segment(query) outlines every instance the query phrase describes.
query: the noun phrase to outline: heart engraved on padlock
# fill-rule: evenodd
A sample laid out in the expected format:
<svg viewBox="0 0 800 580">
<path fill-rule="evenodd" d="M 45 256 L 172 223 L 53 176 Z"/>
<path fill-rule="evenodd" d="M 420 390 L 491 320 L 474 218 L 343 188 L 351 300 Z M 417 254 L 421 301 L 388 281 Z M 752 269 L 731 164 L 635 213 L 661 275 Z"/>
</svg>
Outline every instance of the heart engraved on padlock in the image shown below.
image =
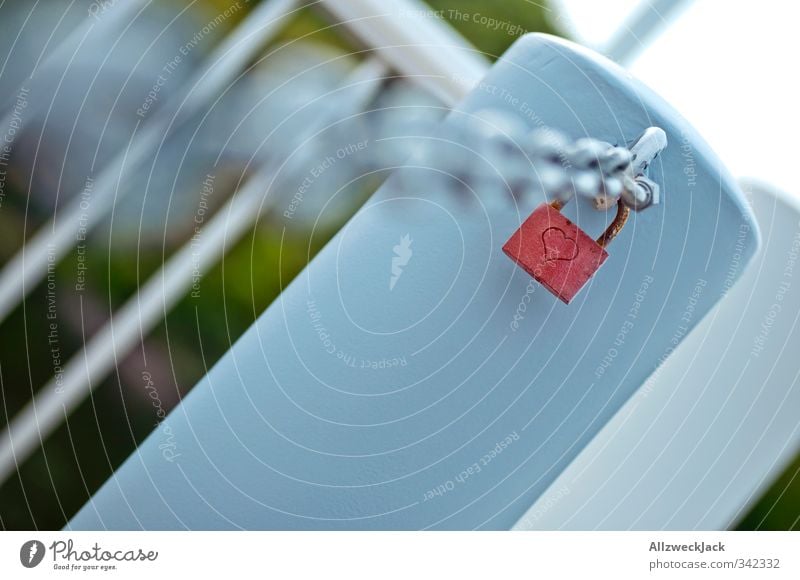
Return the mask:
<svg viewBox="0 0 800 580">
<path fill-rule="evenodd" d="M 578 251 L 578 246 L 576 241 L 568 236 L 561 228 L 553 226 L 546 229 L 542 234 L 542 240 L 544 248 L 545 261 L 547 262 L 555 260 L 570 261 L 577 257 Z"/>
<path fill-rule="evenodd" d="M 529 274 L 567 305 L 609 257 L 605 247 L 619 234 L 631 211 L 620 199 L 617 204 L 617 214 L 604 233 L 595 241 L 560 212 L 563 204 L 557 201 L 539 206 L 503 246 L 503 251 Z"/>
</svg>

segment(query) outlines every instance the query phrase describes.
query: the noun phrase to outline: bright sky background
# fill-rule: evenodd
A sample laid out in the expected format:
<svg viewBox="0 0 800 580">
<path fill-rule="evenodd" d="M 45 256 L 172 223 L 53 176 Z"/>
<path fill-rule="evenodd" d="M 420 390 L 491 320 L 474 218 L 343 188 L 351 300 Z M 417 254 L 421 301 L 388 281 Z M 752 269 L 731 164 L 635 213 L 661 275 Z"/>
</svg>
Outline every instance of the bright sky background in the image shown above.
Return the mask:
<svg viewBox="0 0 800 580">
<path fill-rule="evenodd" d="M 715 0 L 696 0 L 632 63 L 631 71 L 679 110 L 698 130 L 717 152 L 734 175 L 755 177 L 800 196 L 800 179 L 791 172 L 800 167 L 798 140 L 800 133 L 800 85 L 797 59 L 800 55 L 800 4 L 785 0 L 761 0 L 754 2 Z M 634 0 L 560 0 L 572 33 L 585 44 L 600 48 L 638 2 Z"/>
</svg>

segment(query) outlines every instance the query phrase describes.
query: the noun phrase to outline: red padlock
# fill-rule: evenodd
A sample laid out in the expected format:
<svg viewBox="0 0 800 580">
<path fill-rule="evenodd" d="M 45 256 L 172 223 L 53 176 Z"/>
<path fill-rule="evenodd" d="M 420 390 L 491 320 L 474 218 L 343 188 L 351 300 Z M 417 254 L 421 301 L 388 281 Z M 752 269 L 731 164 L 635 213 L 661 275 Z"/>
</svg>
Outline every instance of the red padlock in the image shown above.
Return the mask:
<svg viewBox="0 0 800 580">
<path fill-rule="evenodd" d="M 561 213 L 562 203 L 557 201 L 539 206 L 503 246 L 503 251 L 529 274 L 561 300 L 568 304 L 592 276 L 597 272 L 608 256 L 605 246 L 614 239 L 626 222 L 630 211 L 620 200 L 615 218 L 604 233 L 595 241 Z"/>
</svg>

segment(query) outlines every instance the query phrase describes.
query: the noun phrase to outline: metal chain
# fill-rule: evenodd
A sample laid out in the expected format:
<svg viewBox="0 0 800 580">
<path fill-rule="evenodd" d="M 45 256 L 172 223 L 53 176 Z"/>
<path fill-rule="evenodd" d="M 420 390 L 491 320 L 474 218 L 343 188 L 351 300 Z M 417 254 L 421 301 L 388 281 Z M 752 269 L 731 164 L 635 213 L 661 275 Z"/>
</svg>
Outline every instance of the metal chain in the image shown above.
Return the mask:
<svg viewBox="0 0 800 580">
<path fill-rule="evenodd" d="M 645 174 L 649 165 L 667 144 L 665 131 L 656 127 L 650 127 L 629 147 L 614 146 L 609 143 L 589 138 L 571 141 L 559 131 L 547 128 L 530 131 L 517 117 L 504 111 L 492 109 L 479 112 L 473 116 L 463 118 L 448 132 L 451 139 L 467 144 L 489 161 L 489 165 L 470 163 L 468 157 L 462 156 L 452 162 L 452 172 L 487 179 L 487 170 L 502 178 L 516 194 L 514 185 L 528 178 L 532 187 L 543 191 L 549 199 L 565 203 L 576 195 L 592 199 L 597 210 L 608 210 L 617 205 L 618 199 L 632 211 L 641 211 L 660 202 L 660 187 Z M 441 159 L 441 149 L 430 153 Z"/>
<path fill-rule="evenodd" d="M 591 199 L 598 210 L 610 210 L 621 202 L 632 211 L 641 211 L 660 203 L 660 187 L 645 175 L 649 165 L 667 144 L 665 131 L 656 127 L 647 128 L 629 147 L 617 146 L 593 138 L 584 138 L 572 141 L 559 131 L 549 128 L 530 130 L 519 116 L 500 109 L 485 109 L 473 114 L 455 113 L 444 125 L 433 119 L 421 119 L 411 122 L 396 115 L 382 114 L 370 119 L 369 127 L 375 134 L 365 132 L 369 140 L 382 145 L 366 152 L 363 169 L 375 169 L 406 164 L 417 168 L 401 174 L 401 186 L 413 194 L 430 187 L 462 193 L 495 190 L 519 197 L 535 191 L 543 192 L 548 199 L 566 203 L 576 195 Z M 436 171 L 424 171 L 423 167 L 433 167 Z"/>
<path fill-rule="evenodd" d="M 662 129 L 651 126 L 638 138 L 629 149 L 586 137 L 570 143 L 562 134 L 550 129 L 539 129 L 530 135 L 528 146 L 534 155 L 530 161 L 537 170 L 543 167 L 547 169 L 542 185 L 547 195 L 564 204 L 575 195 L 591 198 L 599 211 L 614 208 L 619 200 L 630 209 L 638 212 L 660 203 L 660 189 L 657 183 L 647 177 L 645 173 L 649 165 L 666 146 L 666 135 Z"/>
</svg>

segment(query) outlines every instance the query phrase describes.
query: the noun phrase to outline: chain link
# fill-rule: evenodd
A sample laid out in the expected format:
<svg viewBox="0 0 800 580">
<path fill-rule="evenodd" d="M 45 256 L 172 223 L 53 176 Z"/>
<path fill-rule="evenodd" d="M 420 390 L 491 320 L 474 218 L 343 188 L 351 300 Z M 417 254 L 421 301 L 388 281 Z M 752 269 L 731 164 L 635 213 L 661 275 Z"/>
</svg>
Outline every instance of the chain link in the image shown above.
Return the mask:
<svg viewBox="0 0 800 580">
<path fill-rule="evenodd" d="M 666 146 L 666 135 L 660 128 L 650 127 L 640 136 L 631 148 L 616 146 L 596 139 L 584 138 L 571 142 L 562 134 L 551 129 L 540 129 L 531 133 L 529 146 L 534 155 L 531 162 L 534 167 L 548 167 L 545 173 L 548 177 L 542 184 L 547 195 L 564 203 L 576 195 L 592 199 L 597 210 L 606 210 L 616 206 L 618 200 L 634 211 L 641 211 L 660 202 L 660 187 L 644 174 L 649 165 Z"/>
<path fill-rule="evenodd" d="M 528 179 L 531 187 L 543 191 L 549 199 L 565 203 L 577 195 L 591 199 L 598 210 L 607 210 L 616 206 L 619 199 L 631 210 L 641 211 L 660 202 L 659 186 L 645 175 L 648 166 L 666 146 L 666 135 L 661 128 L 650 127 L 628 148 L 589 138 L 571 141 L 561 132 L 548 127 L 530 131 L 517 117 L 506 112 L 492 109 L 478 112 L 474 117 L 466 117 L 447 130 L 443 138 L 466 144 L 489 162 L 489 166 L 467 162 L 469 157 L 459 153 L 457 161 L 444 162 L 453 174 L 472 177 L 476 183 L 489 178 L 488 171 L 503 179 L 514 194 L 519 194 L 517 184 Z M 440 160 L 448 155 L 438 148 L 427 152 Z"/>
</svg>

